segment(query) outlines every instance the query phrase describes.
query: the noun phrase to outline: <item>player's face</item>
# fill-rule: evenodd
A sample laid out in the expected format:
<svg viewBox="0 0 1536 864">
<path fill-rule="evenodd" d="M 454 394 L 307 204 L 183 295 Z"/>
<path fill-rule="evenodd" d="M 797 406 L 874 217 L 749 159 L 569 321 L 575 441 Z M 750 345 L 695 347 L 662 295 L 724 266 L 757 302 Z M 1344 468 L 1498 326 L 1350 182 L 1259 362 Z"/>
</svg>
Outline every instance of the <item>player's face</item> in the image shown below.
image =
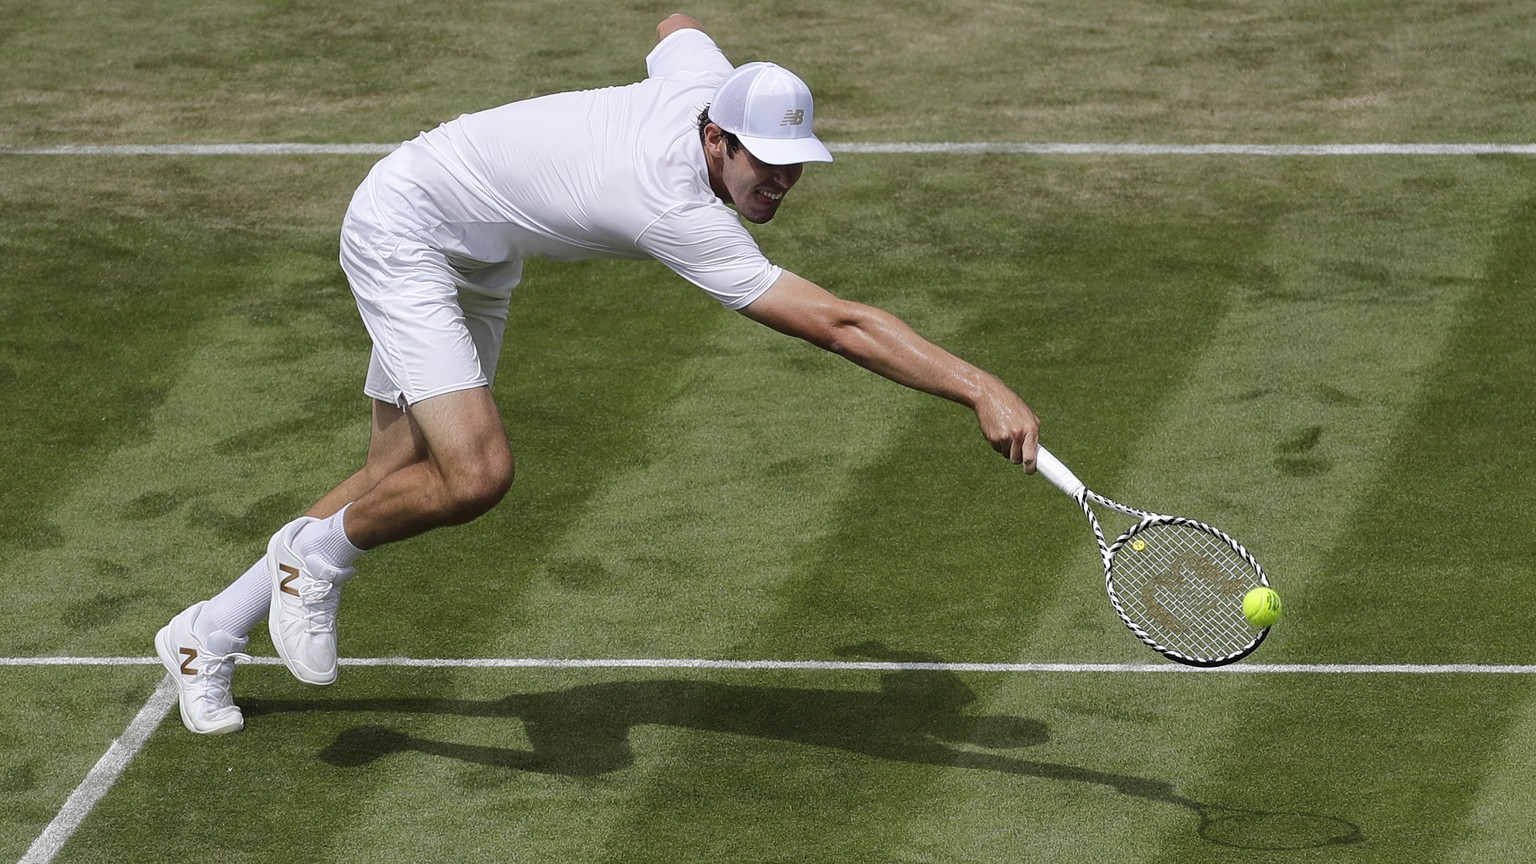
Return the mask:
<svg viewBox="0 0 1536 864">
<path fill-rule="evenodd" d="M 770 165 L 759 160 L 741 147 L 735 154 L 725 156 L 722 165 L 721 180 L 729 199 L 743 218 L 754 223 L 766 223 L 773 218 L 784 196 L 797 182 L 803 172 L 804 164 L 782 165 Z"/>
</svg>

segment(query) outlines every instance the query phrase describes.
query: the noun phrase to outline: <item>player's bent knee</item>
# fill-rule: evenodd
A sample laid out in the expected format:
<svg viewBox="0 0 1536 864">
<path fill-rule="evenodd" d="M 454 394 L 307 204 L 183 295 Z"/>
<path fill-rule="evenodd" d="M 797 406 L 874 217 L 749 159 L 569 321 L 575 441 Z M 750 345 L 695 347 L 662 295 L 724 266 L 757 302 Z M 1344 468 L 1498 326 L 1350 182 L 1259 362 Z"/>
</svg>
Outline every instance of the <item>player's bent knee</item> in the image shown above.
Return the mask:
<svg viewBox="0 0 1536 864">
<path fill-rule="evenodd" d="M 503 424 L 487 389 L 483 387 L 449 393 L 427 399 L 413 406 L 415 422 L 421 431 L 432 467 L 439 479 L 439 506 L 441 519 L 449 523 L 463 523 L 478 517 L 496 505 L 510 489 L 514 474 L 513 457 Z"/>
<path fill-rule="evenodd" d="M 457 522 L 468 522 L 489 511 L 503 499 L 512 486 L 515 474 L 514 463 L 509 454 L 504 458 L 492 458 L 477 462 L 472 469 L 461 472 L 448 483 L 452 519 Z"/>
</svg>

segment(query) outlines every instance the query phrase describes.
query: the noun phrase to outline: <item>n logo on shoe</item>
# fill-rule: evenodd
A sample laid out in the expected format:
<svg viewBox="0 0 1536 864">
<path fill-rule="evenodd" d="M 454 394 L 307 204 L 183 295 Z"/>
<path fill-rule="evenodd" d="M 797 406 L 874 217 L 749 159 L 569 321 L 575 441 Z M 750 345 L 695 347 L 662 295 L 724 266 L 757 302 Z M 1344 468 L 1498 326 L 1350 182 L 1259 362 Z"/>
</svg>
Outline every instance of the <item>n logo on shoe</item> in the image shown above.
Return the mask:
<svg viewBox="0 0 1536 864">
<path fill-rule="evenodd" d="M 280 589 L 281 593 L 285 593 L 296 597 L 300 596 L 299 592 L 290 586 L 291 582 L 299 577 L 300 574 L 298 570 L 288 565 L 279 565 L 280 571 L 287 575 L 280 581 Z"/>
<path fill-rule="evenodd" d="M 180 670 L 184 675 L 193 676 L 197 675 L 197 670 L 191 668 L 191 664 L 199 657 L 198 653 L 196 649 L 185 647 L 180 647 L 179 652 L 184 657 L 180 666 Z"/>
</svg>

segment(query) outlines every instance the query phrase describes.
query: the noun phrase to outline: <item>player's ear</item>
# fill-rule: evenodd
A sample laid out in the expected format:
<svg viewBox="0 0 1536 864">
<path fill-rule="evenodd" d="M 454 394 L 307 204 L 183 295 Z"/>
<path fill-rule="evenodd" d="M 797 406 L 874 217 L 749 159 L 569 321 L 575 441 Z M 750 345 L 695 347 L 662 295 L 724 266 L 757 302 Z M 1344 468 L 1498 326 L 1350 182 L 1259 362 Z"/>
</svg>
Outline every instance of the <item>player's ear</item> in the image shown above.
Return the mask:
<svg viewBox="0 0 1536 864">
<path fill-rule="evenodd" d="M 723 129 L 712 122 L 705 125 L 703 140 L 706 153 L 711 157 L 724 159 L 726 153 L 726 146 Z"/>
</svg>

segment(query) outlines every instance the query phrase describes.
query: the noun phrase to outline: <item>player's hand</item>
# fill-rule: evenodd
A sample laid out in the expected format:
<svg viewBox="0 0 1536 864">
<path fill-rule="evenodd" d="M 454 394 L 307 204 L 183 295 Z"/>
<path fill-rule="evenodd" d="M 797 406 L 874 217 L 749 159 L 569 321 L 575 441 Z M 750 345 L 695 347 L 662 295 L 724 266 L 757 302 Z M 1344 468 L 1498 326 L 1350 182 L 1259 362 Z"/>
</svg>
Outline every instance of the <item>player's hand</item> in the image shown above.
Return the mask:
<svg viewBox="0 0 1536 864">
<path fill-rule="evenodd" d="M 1035 473 L 1038 444 L 1039 419 L 1030 407 L 1012 391 L 1000 386 L 978 402 L 975 409 L 982 432 L 996 451 L 1015 464 L 1022 465 L 1027 473 Z"/>
<path fill-rule="evenodd" d="M 702 25 L 695 19 L 683 13 L 674 13 L 657 25 L 657 42 L 662 41 L 676 31 L 684 29 L 694 29 L 703 31 Z"/>
</svg>

